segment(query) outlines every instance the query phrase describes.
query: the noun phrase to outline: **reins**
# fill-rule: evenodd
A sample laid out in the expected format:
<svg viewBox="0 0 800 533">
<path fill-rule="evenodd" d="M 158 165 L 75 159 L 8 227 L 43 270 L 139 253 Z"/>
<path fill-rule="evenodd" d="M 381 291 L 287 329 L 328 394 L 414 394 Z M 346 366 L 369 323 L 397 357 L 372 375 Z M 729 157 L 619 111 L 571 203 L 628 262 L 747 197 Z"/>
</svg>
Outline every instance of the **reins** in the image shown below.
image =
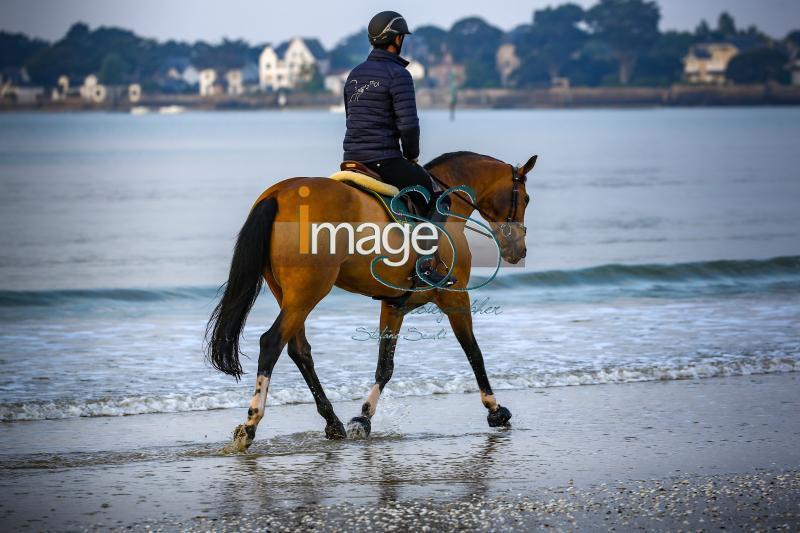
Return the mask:
<svg viewBox="0 0 800 533">
<path fill-rule="evenodd" d="M 525 183 L 527 177 L 519 175 L 517 168 L 509 164 L 512 174 L 512 187 L 510 212 L 505 222 L 500 224 L 500 229 L 505 237 L 510 237 L 511 233 L 511 224 L 514 220 L 516 215 L 516 206 L 519 192 L 518 189 L 520 183 Z M 455 191 L 459 200 L 464 202 L 476 210 L 486 220 L 491 223 L 498 224 L 497 220 L 489 216 L 477 205 L 468 198 L 460 195 L 461 191 Z M 472 227 L 465 224 L 465 227 L 488 238 L 493 238 L 492 235 Z M 446 189 L 451 187 L 445 183 L 428 171 L 429 176 L 440 185 Z"/>
</svg>

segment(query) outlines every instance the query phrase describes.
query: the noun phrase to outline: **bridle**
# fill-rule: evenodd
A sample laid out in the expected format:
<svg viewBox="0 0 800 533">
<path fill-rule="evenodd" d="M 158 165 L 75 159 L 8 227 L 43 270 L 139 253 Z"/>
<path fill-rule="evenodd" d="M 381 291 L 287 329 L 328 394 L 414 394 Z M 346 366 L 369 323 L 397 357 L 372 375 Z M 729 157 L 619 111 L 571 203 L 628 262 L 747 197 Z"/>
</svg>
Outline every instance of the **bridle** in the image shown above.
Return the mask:
<svg viewBox="0 0 800 533">
<path fill-rule="evenodd" d="M 507 217 L 506 222 L 500 225 L 501 232 L 506 238 L 510 238 L 511 234 L 511 225 L 514 221 L 516 217 L 518 194 L 519 196 L 519 187 L 520 183 L 525 184 L 527 177 L 519 174 L 518 168 L 510 164 L 512 175 L 512 181 L 511 204 L 509 216 Z M 526 234 L 526 226 L 522 225 L 523 234 Z"/>
<path fill-rule="evenodd" d="M 477 205 L 468 198 L 460 195 L 460 191 L 456 191 L 457 197 L 475 209 L 488 222 L 499 225 L 500 231 L 505 238 L 509 239 L 511 236 L 511 227 L 515 220 L 517 212 L 517 204 L 519 193 L 519 186 L 526 183 L 527 179 L 526 175 L 520 175 L 517 167 L 510 164 L 512 179 L 511 204 L 508 216 L 504 222 L 498 224 L 498 220 L 491 217 Z M 429 172 L 431 178 L 446 189 L 450 187 Z M 466 227 L 476 232 L 491 238 L 491 236 L 467 225 Z M 523 234 L 526 234 L 526 227 L 522 224 Z"/>
</svg>

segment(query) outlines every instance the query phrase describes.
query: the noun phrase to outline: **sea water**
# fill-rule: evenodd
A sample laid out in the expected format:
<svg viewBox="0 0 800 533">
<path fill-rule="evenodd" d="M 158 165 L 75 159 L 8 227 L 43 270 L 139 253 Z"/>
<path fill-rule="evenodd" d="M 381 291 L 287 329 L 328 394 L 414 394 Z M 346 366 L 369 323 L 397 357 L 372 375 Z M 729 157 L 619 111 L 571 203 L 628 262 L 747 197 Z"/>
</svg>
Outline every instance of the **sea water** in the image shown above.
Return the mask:
<svg viewBox="0 0 800 533">
<path fill-rule="evenodd" d="M 474 150 L 516 164 L 541 155 L 526 188 L 533 199 L 526 213 L 528 256 L 523 268 L 503 268 L 496 280 L 472 294 L 475 331 L 495 390 L 797 371 L 800 361 L 800 108 L 734 108 L 726 109 L 550 110 L 461 110 L 452 122 L 444 111 L 421 111 L 423 160 L 454 150 Z M 330 174 L 340 162 L 343 116 L 322 111 L 283 111 L 131 116 L 122 114 L 0 114 L 0 420 L 126 415 L 246 406 L 256 365 L 259 336 L 278 314 L 270 293 L 262 293 L 245 331 L 245 386 L 213 370 L 203 359 L 204 325 L 226 276 L 235 237 L 253 200 L 268 186 L 287 176 Z M 379 303 L 335 289 L 311 314 L 305 326 L 319 376 L 331 400 L 362 398 L 372 384 L 376 361 Z M 406 317 L 397 350 L 395 372 L 385 394 L 399 396 L 477 391 L 470 368 L 442 313 L 431 305 Z M 299 373 L 285 354 L 274 371 L 270 404 L 313 401 Z"/>
</svg>

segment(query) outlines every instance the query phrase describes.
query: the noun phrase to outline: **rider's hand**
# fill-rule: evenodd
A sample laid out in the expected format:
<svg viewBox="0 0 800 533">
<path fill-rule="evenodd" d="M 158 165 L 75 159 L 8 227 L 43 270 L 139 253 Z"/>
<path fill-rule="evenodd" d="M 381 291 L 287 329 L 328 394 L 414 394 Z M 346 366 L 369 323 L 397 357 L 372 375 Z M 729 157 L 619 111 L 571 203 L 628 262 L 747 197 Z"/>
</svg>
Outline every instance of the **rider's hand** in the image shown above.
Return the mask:
<svg viewBox="0 0 800 533">
<path fill-rule="evenodd" d="M 408 160 L 412 163 L 414 164 L 418 164 L 418 158 L 412 158 L 414 159 L 409 158 Z"/>
</svg>

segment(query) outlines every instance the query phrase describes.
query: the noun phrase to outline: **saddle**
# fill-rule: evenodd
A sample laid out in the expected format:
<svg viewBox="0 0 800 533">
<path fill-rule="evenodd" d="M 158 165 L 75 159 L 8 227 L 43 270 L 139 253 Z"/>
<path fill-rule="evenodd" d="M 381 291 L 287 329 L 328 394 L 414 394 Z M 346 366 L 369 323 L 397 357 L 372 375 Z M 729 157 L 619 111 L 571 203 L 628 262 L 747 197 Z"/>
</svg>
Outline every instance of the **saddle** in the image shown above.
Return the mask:
<svg viewBox="0 0 800 533">
<path fill-rule="evenodd" d="M 413 201 L 406 195 L 401 198 L 402 202 L 399 215 L 395 214 L 390 207 L 390 203 L 393 197 L 400 193 L 398 188 L 382 181 L 381 176 L 360 162 L 348 160 L 341 163 L 339 171 L 328 177 L 354 187 L 375 197 L 384 208 L 389 216 L 394 222 L 415 224 L 418 222 L 402 215 L 405 213 L 424 217 L 425 213 L 420 213 Z M 381 300 L 396 308 L 403 308 L 410 297 L 414 294 L 412 290 L 408 290 L 398 297 L 373 296 L 373 300 Z M 432 178 L 431 183 L 434 190 L 442 190 Z"/>
<path fill-rule="evenodd" d="M 362 163 L 355 161 L 343 161 L 340 166 L 340 170 L 329 176 L 330 178 L 356 188 L 375 197 L 384 208 L 392 220 L 396 222 L 409 222 L 414 223 L 413 219 L 408 219 L 402 216 L 402 208 L 400 218 L 391 210 L 390 203 L 392 198 L 400 192 L 398 188 L 382 181 L 380 175 L 373 171 Z M 406 213 L 413 214 L 418 214 L 416 206 L 406 194 L 401 200 Z"/>
</svg>

